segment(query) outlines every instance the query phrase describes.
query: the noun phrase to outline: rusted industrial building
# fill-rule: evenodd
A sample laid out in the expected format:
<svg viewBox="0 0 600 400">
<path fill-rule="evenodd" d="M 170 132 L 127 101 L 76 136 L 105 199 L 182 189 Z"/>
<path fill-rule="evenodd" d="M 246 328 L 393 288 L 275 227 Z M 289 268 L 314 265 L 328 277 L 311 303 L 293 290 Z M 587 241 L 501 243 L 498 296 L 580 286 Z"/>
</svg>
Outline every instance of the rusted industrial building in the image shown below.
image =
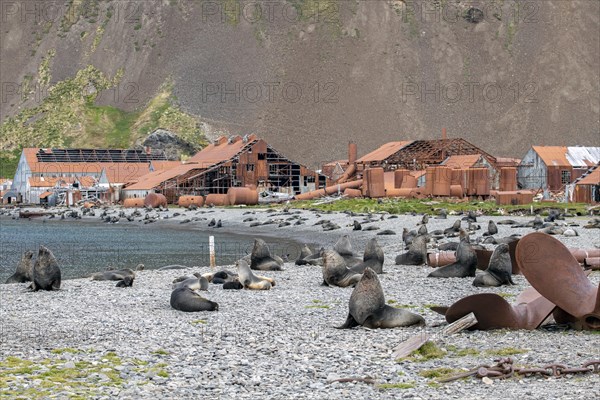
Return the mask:
<svg viewBox="0 0 600 400">
<path fill-rule="evenodd" d="M 591 167 L 600 162 L 600 147 L 577 147 L 555 146 L 533 146 L 524 156 L 518 168 L 518 182 L 519 188 L 524 189 L 557 191 L 564 190 L 566 184 L 570 184 L 575 180 L 582 175 Z"/>
<path fill-rule="evenodd" d="M 256 187 L 260 191 L 268 190 L 287 193 L 292 195 L 314 190 L 318 185 L 325 186 L 326 178 L 300 164 L 290 160 L 274 149 L 265 141 L 253 134 L 244 137 L 236 136 L 230 138 L 221 137 L 214 143 L 209 145 L 188 160 L 186 164 L 170 169 L 155 172 L 139 177 L 136 181 L 126 185 L 123 189 L 123 198 L 142 197 L 151 192 L 163 193 L 172 204 L 180 195 L 194 195 L 225 194 L 230 187 Z"/>
<path fill-rule="evenodd" d="M 581 176 L 574 181 L 572 185 L 569 185 L 570 201 L 582 203 L 600 203 L 600 163 L 598 163 Z"/>
<path fill-rule="evenodd" d="M 474 145 L 461 138 L 455 138 L 453 139 L 419 140 L 390 142 L 383 145 L 377 149 L 361 157 L 357 161 L 357 170 L 361 171 L 368 168 L 377 167 L 381 167 L 388 171 L 397 169 L 420 170 L 432 165 L 438 165 L 445 161 L 449 156 L 466 155 L 479 155 L 484 157 L 490 164 L 495 165 L 496 158 Z"/>
<path fill-rule="evenodd" d="M 18 202 L 32 203 L 30 179 L 38 180 L 42 178 L 70 178 L 88 176 L 95 177 L 97 185 L 107 190 L 111 187 L 111 192 L 119 194 L 115 189 L 127 182 L 149 172 L 149 162 L 155 160 L 166 160 L 164 153 L 147 150 L 108 149 L 57 149 L 23 148 L 10 192 Z M 110 200 L 118 200 L 117 197 Z"/>
</svg>

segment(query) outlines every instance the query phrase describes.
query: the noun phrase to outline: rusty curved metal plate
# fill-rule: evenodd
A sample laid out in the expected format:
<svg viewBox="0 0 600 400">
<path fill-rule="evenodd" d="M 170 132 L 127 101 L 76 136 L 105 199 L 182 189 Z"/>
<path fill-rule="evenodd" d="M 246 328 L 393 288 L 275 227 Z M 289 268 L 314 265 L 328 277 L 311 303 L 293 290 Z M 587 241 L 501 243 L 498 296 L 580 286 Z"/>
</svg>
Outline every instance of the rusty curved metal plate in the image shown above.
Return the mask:
<svg viewBox="0 0 600 400">
<path fill-rule="evenodd" d="M 487 330 L 507 328 L 512 329 L 524 329 L 533 330 L 540 326 L 545 319 L 550 315 L 555 307 L 555 305 L 540 295 L 534 296 L 531 292 L 528 296 L 528 302 L 515 305 L 511 305 L 503 298 L 497 294 L 489 293 L 468 296 L 454 303 L 446 312 L 446 320 L 451 323 L 461 318 L 472 311 L 479 322 L 469 329 Z"/>
<path fill-rule="evenodd" d="M 583 328 L 588 329 L 600 329 L 600 309 L 599 290 L 586 276 L 578 262 L 566 246 L 552 236 L 543 233 L 536 232 L 527 235 L 521 239 L 517 247 L 516 254 L 520 269 L 532 286 L 543 296 L 555 304 L 566 313 L 579 319 Z"/>
</svg>

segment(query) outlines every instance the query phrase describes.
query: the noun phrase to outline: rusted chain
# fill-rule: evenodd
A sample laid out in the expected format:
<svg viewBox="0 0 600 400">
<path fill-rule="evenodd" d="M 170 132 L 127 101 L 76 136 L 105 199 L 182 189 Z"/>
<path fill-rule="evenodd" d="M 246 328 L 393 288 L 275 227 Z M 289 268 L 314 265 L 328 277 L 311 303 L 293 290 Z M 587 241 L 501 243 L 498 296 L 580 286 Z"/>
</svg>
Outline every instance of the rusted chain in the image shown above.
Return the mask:
<svg viewBox="0 0 600 400">
<path fill-rule="evenodd" d="M 557 363 L 549 364 L 543 367 L 522 368 L 514 367 L 512 358 L 505 358 L 498 360 L 494 360 L 498 363 L 492 366 L 482 365 L 467 372 L 458 374 L 438 380 L 438 382 L 450 382 L 459 379 L 471 376 L 475 376 L 479 378 L 500 379 L 506 379 L 512 377 L 516 374 L 524 376 L 539 375 L 558 378 L 570 374 L 593 373 L 600 373 L 600 360 L 593 360 L 583 363 L 581 367 L 570 368 L 564 364 Z"/>
</svg>

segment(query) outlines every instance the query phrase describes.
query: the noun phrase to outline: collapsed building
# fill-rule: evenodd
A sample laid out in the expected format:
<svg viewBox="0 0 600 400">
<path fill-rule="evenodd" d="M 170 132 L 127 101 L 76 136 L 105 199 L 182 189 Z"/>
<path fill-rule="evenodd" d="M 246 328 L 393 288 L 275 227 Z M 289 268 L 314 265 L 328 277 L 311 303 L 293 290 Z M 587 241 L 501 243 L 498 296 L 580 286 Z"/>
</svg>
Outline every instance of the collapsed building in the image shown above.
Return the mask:
<svg viewBox="0 0 600 400">
<path fill-rule="evenodd" d="M 270 191 L 287 193 L 291 196 L 313 190 L 326 184 L 326 177 L 300 164 L 289 159 L 269 145 L 266 141 L 252 134 L 245 136 L 221 137 L 189 159 L 186 163 L 173 168 L 154 172 L 141 176 L 125 185 L 122 190 L 123 198 L 140 198 L 152 193 L 159 193 L 165 196 L 169 203 L 175 203 L 180 196 L 204 196 L 212 194 L 227 194 L 230 188 L 247 187 L 260 192 Z"/>
</svg>

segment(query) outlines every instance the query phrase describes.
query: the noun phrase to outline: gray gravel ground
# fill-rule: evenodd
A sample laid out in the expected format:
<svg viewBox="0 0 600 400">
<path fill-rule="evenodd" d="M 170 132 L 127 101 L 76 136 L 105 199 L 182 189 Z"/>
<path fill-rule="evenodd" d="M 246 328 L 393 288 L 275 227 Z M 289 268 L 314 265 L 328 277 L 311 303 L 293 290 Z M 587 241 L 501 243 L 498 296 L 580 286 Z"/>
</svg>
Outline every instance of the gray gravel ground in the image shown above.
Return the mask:
<svg viewBox="0 0 600 400">
<path fill-rule="evenodd" d="M 185 274 L 211 271 L 208 266 L 193 270 L 139 271 L 132 288 L 116 288 L 114 282 L 100 282 L 83 279 L 65 280 L 59 292 L 28 292 L 25 284 L 0 285 L 1 318 L 0 365 L 0 396 L 11 391 L 42 390 L 45 378 L 38 376 L 50 366 L 83 369 L 81 361 L 99 367 L 80 379 L 95 387 L 84 389 L 72 383 L 50 388 L 58 398 L 76 394 L 103 398 L 211 398 L 326 399 L 365 398 L 480 399 L 484 398 L 555 399 L 600 398 L 600 374 L 574 375 L 559 379 L 537 377 L 515 378 L 488 385 L 474 378 L 438 385 L 418 372 L 444 367 L 462 369 L 493 362 L 500 352 L 519 352 L 513 356 L 517 365 L 540 366 L 554 361 L 577 367 L 587 360 L 600 358 L 600 336 L 596 333 L 557 329 L 553 330 L 466 332 L 443 338 L 438 333 L 446 324 L 443 318 L 428 309 L 429 304 L 447 305 L 469 294 L 490 292 L 502 294 L 509 302 L 528 285 L 523 276 L 513 276 L 516 285 L 497 288 L 476 288 L 471 285 L 472 279 L 426 279 L 431 267 L 394 266 L 394 258 L 401 250 L 401 233 L 404 226 L 413 228 L 421 216 L 401 216 L 375 223 L 383 229 L 394 229 L 398 236 L 376 236 L 386 252 L 385 273 L 380 278 L 387 299 L 424 316 L 428 327 L 373 330 L 360 327 L 352 330 L 336 330 L 346 319 L 351 288 L 323 287 L 320 267 L 286 264 L 284 271 L 262 273 L 277 280 L 271 291 L 227 291 L 212 283 L 206 297 L 220 305 L 217 312 L 184 313 L 172 309 L 169 304 L 172 279 Z M 301 215 L 309 218 L 305 225 L 277 228 L 275 224 L 248 229 L 248 223 L 242 223 L 244 208 L 215 211 L 223 221 L 224 231 L 291 238 L 304 242 L 330 246 L 343 234 L 349 234 L 355 250 L 361 253 L 366 243 L 377 231 L 351 231 L 352 218 L 344 214 L 321 214 L 321 218 L 306 210 Z M 395 347 L 404 340 L 421 332 L 428 332 L 439 346 L 448 351 L 442 357 L 423 361 L 396 361 L 391 356 Z M 580 237 L 558 237 L 569 246 L 589 248 L 600 244 L 599 230 L 577 227 Z M 17 371 L 9 365 L 10 356 L 33 361 L 33 370 Z M 375 377 L 377 385 L 362 383 L 330 383 L 334 378 Z M 328 219 L 343 227 L 327 233 L 313 224 L 320 219 Z M 429 230 L 448 227 L 459 217 L 450 215 L 447 220 L 430 220 Z M 252 209 L 258 221 L 288 217 Z M 532 231 L 499 225 L 499 236 Z M 484 230 L 489 219 L 497 221 L 504 217 L 481 217 L 478 222 Z M 156 225 L 175 223 L 184 216 L 158 221 Z M 405 383 L 404 388 L 384 388 L 379 385 Z M 206 229 L 204 224 L 191 222 L 188 229 Z M 581 217 L 567 220 L 582 225 L 590 218 Z M 596 272 L 589 276 L 597 285 L 600 274 Z M 505 217 L 527 222 L 533 217 Z"/>
</svg>

